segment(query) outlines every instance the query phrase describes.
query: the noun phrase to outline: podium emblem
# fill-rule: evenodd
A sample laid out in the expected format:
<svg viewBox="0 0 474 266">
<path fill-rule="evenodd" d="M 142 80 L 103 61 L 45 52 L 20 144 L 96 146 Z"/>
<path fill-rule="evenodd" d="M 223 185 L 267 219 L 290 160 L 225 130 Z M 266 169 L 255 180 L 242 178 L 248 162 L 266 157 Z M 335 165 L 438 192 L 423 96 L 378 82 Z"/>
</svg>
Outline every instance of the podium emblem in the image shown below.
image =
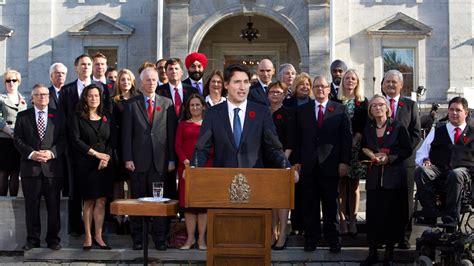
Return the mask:
<svg viewBox="0 0 474 266">
<path fill-rule="evenodd" d="M 230 202 L 235 203 L 248 203 L 250 199 L 251 190 L 246 177 L 242 174 L 235 175 L 229 188 L 230 198 Z"/>
</svg>

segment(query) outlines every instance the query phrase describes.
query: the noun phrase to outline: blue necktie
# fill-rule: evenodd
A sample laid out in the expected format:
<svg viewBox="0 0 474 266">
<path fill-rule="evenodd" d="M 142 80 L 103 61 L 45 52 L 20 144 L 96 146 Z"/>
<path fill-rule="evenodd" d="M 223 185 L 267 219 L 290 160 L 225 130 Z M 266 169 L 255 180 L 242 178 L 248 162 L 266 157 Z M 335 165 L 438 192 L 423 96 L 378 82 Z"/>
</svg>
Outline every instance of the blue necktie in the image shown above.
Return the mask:
<svg viewBox="0 0 474 266">
<path fill-rule="evenodd" d="M 234 140 L 236 144 L 237 147 L 239 147 L 242 130 L 241 122 L 239 116 L 239 114 L 240 108 L 235 108 L 234 111 L 233 126 L 233 130 Z"/>
</svg>

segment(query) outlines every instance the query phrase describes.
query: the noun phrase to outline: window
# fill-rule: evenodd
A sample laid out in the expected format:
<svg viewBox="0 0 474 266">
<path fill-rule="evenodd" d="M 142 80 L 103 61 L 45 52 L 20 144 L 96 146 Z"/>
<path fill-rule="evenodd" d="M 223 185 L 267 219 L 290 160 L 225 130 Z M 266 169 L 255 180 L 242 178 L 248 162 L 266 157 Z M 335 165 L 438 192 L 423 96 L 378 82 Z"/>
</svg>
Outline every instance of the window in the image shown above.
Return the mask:
<svg viewBox="0 0 474 266">
<path fill-rule="evenodd" d="M 118 61 L 117 48 L 113 47 L 105 48 L 91 47 L 87 47 L 86 49 L 86 53 L 93 57 L 95 54 L 100 53 L 104 54 L 107 58 L 107 63 L 108 67 L 112 67 L 117 68 Z"/>
<path fill-rule="evenodd" d="M 415 59 L 415 52 L 414 48 L 389 48 L 383 47 L 383 59 L 384 73 L 391 69 L 395 69 L 400 71 L 403 75 L 404 85 L 402 89 L 401 94 L 405 96 L 411 96 L 414 87 Z"/>
</svg>

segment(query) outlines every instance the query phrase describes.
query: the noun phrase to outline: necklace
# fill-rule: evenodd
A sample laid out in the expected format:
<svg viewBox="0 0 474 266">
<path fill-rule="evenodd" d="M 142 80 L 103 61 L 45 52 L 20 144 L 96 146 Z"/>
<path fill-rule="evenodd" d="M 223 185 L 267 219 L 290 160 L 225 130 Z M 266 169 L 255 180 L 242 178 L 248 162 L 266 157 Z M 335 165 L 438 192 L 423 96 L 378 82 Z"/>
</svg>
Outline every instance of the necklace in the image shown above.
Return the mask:
<svg viewBox="0 0 474 266">
<path fill-rule="evenodd" d="M 388 121 L 387 119 L 381 126 L 378 126 L 376 122 L 375 125 L 375 126 L 377 129 L 381 129 L 385 127 Z"/>
<path fill-rule="evenodd" d="M 189 120 L 195 123 L 199 123 L 203 121 L 203 119 L 195 120 L 192 118 L 189 119 Z"/>
</svg>

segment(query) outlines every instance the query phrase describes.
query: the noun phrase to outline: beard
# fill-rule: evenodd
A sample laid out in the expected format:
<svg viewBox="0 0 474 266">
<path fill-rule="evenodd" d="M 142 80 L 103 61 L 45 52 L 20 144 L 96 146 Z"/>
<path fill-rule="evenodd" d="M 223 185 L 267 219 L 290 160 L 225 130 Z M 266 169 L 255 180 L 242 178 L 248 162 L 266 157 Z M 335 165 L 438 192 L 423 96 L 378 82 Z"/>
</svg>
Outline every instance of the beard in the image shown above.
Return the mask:
<svg viewBox="0 0 474 266">
<path fill-rule="evenodd" d="M 194 81 L 198 81 L 202 78 L 203 74 L 204 73 L 199 71 L 196 71 L 192 72 L 188 72 L 190 78 L 194 80 Z"/>
<path fill-rule="evenodd" d="M 333 79 L 333 83 L 338 86 L 340 85 L 342 78 L 340 77 L 336 77 Z"/>
</svg>

